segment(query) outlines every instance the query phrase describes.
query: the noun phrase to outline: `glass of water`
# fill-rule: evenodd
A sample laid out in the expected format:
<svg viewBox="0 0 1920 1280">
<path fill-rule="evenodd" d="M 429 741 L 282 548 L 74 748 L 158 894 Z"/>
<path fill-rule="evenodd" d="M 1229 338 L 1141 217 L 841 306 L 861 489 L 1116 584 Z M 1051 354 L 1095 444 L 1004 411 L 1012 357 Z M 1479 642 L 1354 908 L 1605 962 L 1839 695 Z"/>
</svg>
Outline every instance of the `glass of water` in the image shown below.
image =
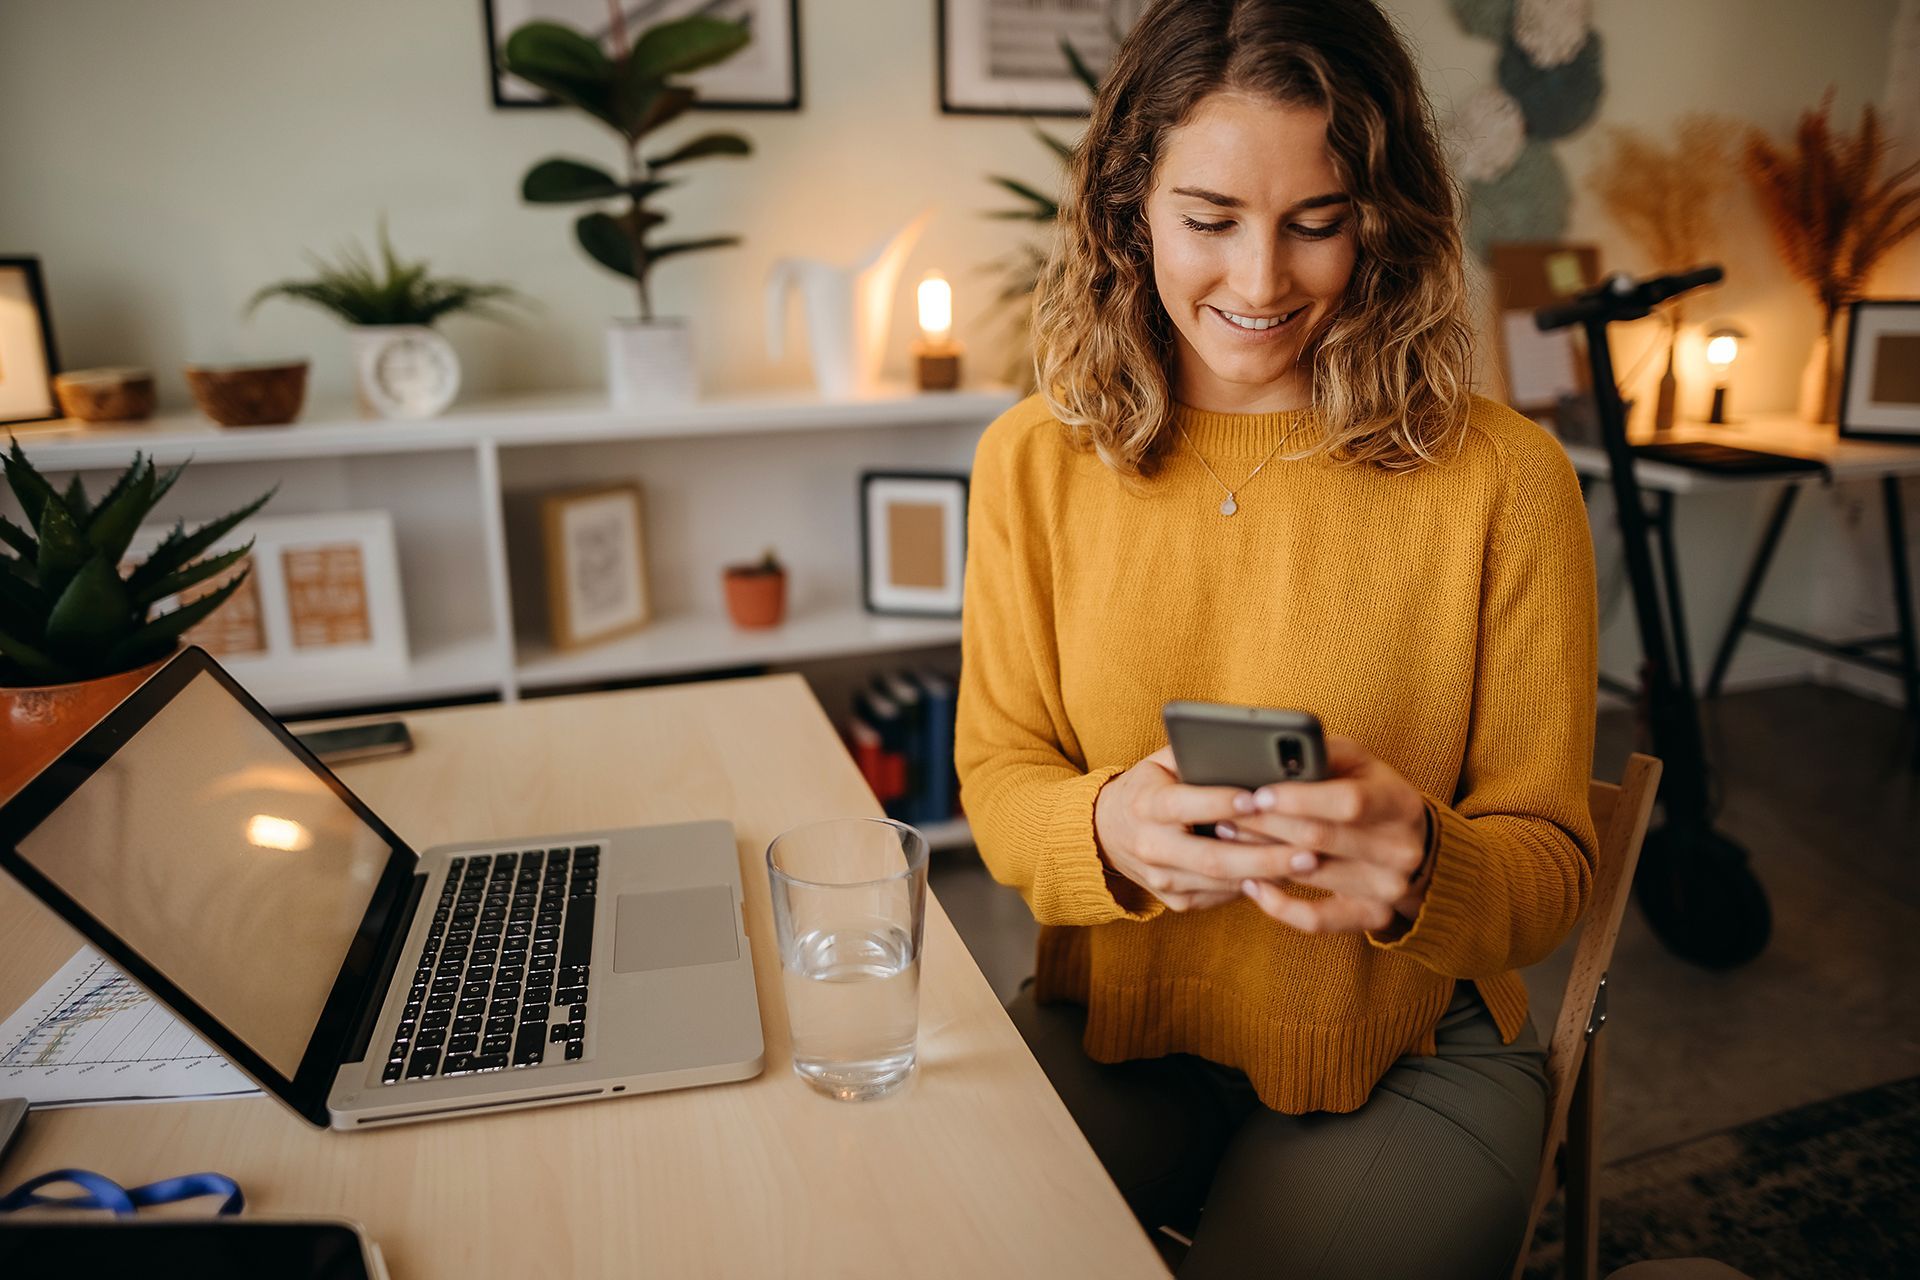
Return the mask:
<svg viewBox="0 0 1920 1280">
<path fill-rule="evenodd" d="M 848 818 L 812 822 L 778 836 L 767 849 L 769 879 L 796 1073 L 821 1092 L 839 1100 L 856 1101 L 882 1097 L 910 1078 L 916 1059 L 918 975 L 925 911 L 928 844 L 916 829 L 890 819 Z"/>
</svg>

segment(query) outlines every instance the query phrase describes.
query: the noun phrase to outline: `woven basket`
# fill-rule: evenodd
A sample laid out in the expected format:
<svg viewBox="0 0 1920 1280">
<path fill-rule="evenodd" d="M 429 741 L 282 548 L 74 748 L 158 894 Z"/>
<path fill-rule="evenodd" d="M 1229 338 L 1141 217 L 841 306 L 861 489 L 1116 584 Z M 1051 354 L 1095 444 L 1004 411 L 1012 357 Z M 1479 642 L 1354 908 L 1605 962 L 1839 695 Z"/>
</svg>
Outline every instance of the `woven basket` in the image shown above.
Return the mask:
<svg viewBox="0 0 1920 1280">
<path fill-rule="evenodd" d="M 301 413 L 309 363 L 302 361 L 271 364 L 223 366 L 186 365 L 184 372 L 190 389 L 200 409 L 219 425 L 231 427 L 289 424 Z"/>
<path fill-rule="evenodd" d="M 155 384 L 150 370 L 136 368 L 99 368 L 61 373 L 53 379 L 54 390 L 62 411 L 67 417 L 91 423 L 148 419 L 155 406 Z"/>
</svg>

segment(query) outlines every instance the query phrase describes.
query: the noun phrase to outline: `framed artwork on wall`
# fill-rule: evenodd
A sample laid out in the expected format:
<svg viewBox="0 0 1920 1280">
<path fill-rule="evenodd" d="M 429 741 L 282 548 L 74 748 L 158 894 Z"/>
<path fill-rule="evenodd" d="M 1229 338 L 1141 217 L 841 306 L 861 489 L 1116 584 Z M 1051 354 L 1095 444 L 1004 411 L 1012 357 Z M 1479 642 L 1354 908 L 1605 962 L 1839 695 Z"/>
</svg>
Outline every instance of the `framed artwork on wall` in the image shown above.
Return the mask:
<svg viewBox="0 0 1920 1280">
<path fill-rule="evenodd" d="M 223 573 L 155 603 L 155 615 L 165 614 L 223 586 L 244 569 L 250 571 L 244 585 L 215 612 L 185 632 L 184 641 L 207 649 L 244 682 L 251 673 L 271 672 L 272 676 L 399 673 L 408 665 L 409 648 L 391 516 L 383 510 L 280 517 L 259 517 L 240 526 L 209 551 L 219 554 L 253 542 L 252 551 Z M 166 527 L 142 527 L 129 547 L 128 559 L 141 560 L 167 533 Z"/>
<path fill-rule="evenodd" d="M 860 478 L 863 604 L 870 614 L 958 618 L 961 613 L 965 552 L 968 476 L 963 472 L 864 472 Z"/>
<path fill-rule="evenodd" d="M 1901 300 L 1865 300 L 1852 303 L 1838 423 L 1840 435 L 1845 437 L 1899 440 L 1920 444 L 1920 299 Z"/>
<path fill-rule="evenodd" d="M 543 496 L 540 502 L 549 638 L 556 649 L 570 649 L 610 639 L 644 628 L 651 617 L 650 593 L 645 565 L 642 494 L 638 483 L 625 482 L 563 491 Z"/>
<path fill-rule="evenodd" d="M 697 14 L 746 24 L 752 36 L 750 44 L 722 63 L 684 78 L 698 92 L 697 110 L 798 111 L 802 102 L 799 31 L 799 0 L 618 0 L 626 29 L 632 34 L 663 22 Z M 500 70 L 505 43 L 514 30 L 530 20 L 557 21 L 588 34 L 611 51 L 611 21 L 608 0 L 482 0 L 493 104 L 501 108 L 541 108 L 556 105 L 546 95 Z"/>
<path fill-rule="evenodd" d="M 38 260 L 31 257 L 0 257 L 0 424 L 15 424 L 60 418 L 52 386 L 53 375 L 59 371 L 45 289 Z"/>
<path fill-rule="evenodd" d="M 1064 40 L 1097 76 L 1103 76 L 1120 41 L 1146 7 L 1147 0 L 937 0 L 936 37 L 940 110 L 947 114 L 1085 117 L 1090 108 L 1086 88 L 1074 74 L 1061 46 Z"/>
</svg>

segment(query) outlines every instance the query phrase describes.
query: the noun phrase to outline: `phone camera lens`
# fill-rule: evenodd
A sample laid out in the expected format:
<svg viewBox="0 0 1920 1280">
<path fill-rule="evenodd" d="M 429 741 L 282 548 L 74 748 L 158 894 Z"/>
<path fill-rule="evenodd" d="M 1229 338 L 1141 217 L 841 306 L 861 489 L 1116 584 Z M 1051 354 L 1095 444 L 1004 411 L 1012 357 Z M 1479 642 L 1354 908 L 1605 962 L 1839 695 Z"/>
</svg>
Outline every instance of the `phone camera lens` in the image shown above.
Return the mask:
<svg viewBox="0 0 1920 1280">
<path fill-rule="evenodd" d="M 1283 774 L 1287 779 L 1296 778 L 1304 771 L 1304 760 L 1300 742 L 1296 737 L 1283 735 L 1276 738 L 1276 746 Z"/>
</svg>

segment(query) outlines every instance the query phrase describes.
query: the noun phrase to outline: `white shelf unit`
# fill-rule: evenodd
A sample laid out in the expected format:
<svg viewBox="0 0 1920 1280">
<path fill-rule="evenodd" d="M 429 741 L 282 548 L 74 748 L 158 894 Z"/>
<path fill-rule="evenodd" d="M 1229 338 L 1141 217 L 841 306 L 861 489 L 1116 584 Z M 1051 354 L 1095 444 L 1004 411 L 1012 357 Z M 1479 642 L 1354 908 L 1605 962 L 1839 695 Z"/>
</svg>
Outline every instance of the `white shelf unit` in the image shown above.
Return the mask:
<svg viewBox="0 0 1920 1280">
<path fill-rule="evenodd" d="M 896 388 L 858 399 L 828 399 L 806 392 L 740 394 L 660 412 L 615 412 L 600 395 L 524 396 L 477 403 L 428 421 L 369 420 L 323 409 L 292 426 L 226 429 L 192 413 L 103 427 L 67 422 L 13 428 L 31 461 L 58 484 L 77 471 L 96 494 L 141 450 L 161 464 L 194 462 L 151 518 L 194 522 L 217 516 L 277 483 L 272 515 L 380 508 L 393 515 L 411 658 L 400 674 L 281 679 L 262 672 L 246 677 L 254 694 L 277 713 L 290 717 L 476 695 L 511 699 L 594 684 L 885 656 L 958 644 L 957 620 L 872 616 L 861 606 L 858 477 L 861 470 L 968 471 L 980 432 L 1019 397 L 1010 388 L 986 387 L 939 394 Z M 521 496 L 619 478 L 642 485 L 653 620 L 643 631 L 602 645 L 557 653 L 541 634 L 537 550 L 523 545 L 508 512 Z M 772 545 L 790 572 L 789 619 L 780 627 L 756 632 L 735 628 L 724 614 L 719 571 L 727 563 L 754 559 Z M 964 819 L 928 829 L 936 848 L 970 843 Z M 0 495 L 0 508 L 18 515 L 10 495 Z"/>
</svg>

